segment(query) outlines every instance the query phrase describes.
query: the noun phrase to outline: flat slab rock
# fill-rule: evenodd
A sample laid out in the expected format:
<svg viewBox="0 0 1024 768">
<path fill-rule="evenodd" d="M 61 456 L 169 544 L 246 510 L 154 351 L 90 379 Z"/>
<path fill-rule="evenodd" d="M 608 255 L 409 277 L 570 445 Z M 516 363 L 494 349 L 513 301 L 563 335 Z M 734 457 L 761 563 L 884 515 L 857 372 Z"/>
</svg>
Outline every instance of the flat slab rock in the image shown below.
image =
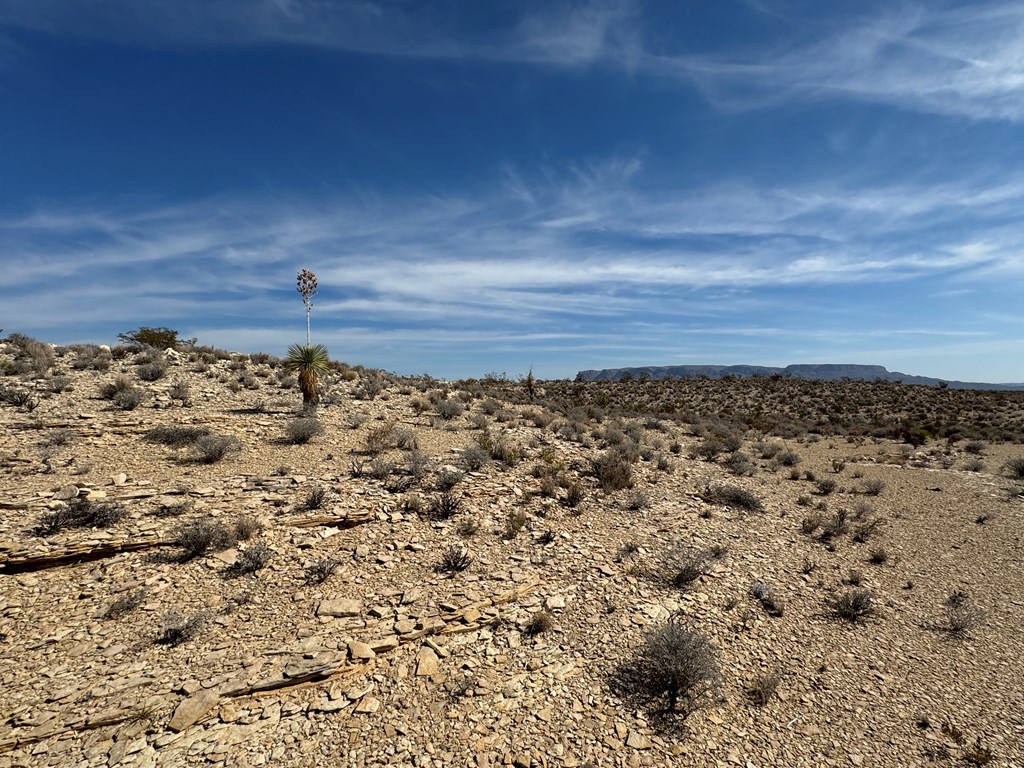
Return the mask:
<svg viewBox="0 0 1024 768">
<path fill-rule="evenodd" d="M 318 616 L 339 617 L 352 617 L 360 615 L 362 609 L 362 605 L 358 600 L 350 599 L 337 599 L 324 601 L 319 605 L 316 612 Z"/>
<path fill-rule="evenodd" d="M 168 724 L 168 728 L 175 732 L 179 732 L 195 724 L 213 708 L 219 700 L 219 696 L 216 692 L 207 690 L 198 693 L 183 700 L 175 710 Z"/>
</svg>

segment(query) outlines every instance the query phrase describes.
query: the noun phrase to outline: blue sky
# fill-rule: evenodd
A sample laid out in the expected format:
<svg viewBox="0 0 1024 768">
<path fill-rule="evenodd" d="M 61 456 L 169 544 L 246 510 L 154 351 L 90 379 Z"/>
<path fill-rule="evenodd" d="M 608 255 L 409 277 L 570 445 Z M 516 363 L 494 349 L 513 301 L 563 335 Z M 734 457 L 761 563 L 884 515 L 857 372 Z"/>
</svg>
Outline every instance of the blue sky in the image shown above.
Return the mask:
<svg viewBox="0 0 1024 768">
<path fill-rule="evenodd" d="M 120 331 L 164 324 L 216 347 L 278 353 L 305 336 L 305 317 L 294 276 L 304 267 L 319 275 L 312 334 L 339 359 L 400 372 L 455 377 L 497 372 L 571 378 L 578 369 L 639 365 L 834 362 L 879 364 L 908 373 L 964 380 L 1024 382 L 1024 3 L 777 0 L 546 2 L 310 0 L 2 0 L 0 21 L 0 327 L 56 342 L 113 342 Z"/>
</svg>

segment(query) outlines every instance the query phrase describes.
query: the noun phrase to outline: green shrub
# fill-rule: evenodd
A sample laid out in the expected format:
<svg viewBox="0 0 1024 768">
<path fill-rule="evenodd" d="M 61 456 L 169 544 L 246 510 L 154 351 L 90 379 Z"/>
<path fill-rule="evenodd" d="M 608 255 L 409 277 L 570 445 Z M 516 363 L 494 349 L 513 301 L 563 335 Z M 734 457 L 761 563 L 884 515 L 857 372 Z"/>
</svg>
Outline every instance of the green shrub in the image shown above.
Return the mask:
<svg viewBox="0 0 1024 768">
<path fill-rule="evenodd" d="M 180 343 L 185 346 L 195 346 L 196 338 L 185 341 L 178 340 L 178 331 L 163 327 L 141 327 L 133 331 L 118 334 L 118 339 L 127 345 L 150 347 L 163 350 L 178 347 Z"/>
</svg>

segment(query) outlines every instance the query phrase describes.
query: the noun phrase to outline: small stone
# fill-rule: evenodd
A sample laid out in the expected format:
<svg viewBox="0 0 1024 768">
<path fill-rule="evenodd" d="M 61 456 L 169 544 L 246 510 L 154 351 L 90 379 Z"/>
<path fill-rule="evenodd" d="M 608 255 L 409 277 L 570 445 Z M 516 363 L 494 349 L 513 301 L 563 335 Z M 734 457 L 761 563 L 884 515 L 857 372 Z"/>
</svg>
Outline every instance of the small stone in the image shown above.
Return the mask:
<svg viewBox="0 0 1024 768">
<path fill-rule="evenodd" d="M 189 727 L 197 722 L 211 710 L 220 698 L 215 691 L 205 690 L 182 701 L 175 710 L 168 724 L 168 728 L 175 732 L 179 732 Z"/>
<path fill-rule="evenodd" d="M 69 500 L 75 498 L 79 495 L 80 491 L 78 487 L 72 484 L 68 484 L 60 487 L 53 495 L 52 498 L 58 500 Z"/>
<path fill-rule="evenodd" d="M 369 644 L 359 641 L 350 641 L 348 644 L 348 650 L 352 659 L 357 660 L 366 660 L 374 658 L 376 654 Z"/>
<path fill-rule="evenodd" d="M 120 487 L 125 485 L 128 478 L 127 474 L 123 473 L 114 474 L 111 478 L 111 483 L 113 486 Z"/>
<path fill-rule="evenodd" d="M 564 609 L 566 605 L 566 601 L 564 597 L 560 596 L 550 596 L 545 602 L 545 607 L 549 610 L 557 610 Z"/>
<path fill-rule="evenodd" d="M 380 707 L 380 701 L 376 698 L 372 696 L 363 696 L 355 708 L 354 712 L 358 714 L 372 714 L 377 712 Z"/>
<path fill-rule="evenodd" d="M 435 652 L 427 646 L 422 646 L 417 656 L 416 676 L 422 677 L 431 676 L 437 673 L 439 669 L 439 661 Z"/>
<path fill-rule="evenodd" d="M 362 607 L 359 601 L 351 599 L 339 599 L 335 600 L 323 601 L 319 606 L 317 610 L 317 616 L 346 617 L 354 617 L 360 614 Z"/>
<path fill-rule="evenodd" d="M 646 736 L 636 730 L 630 732 L 626 740 L 626 745 L 634 749 L 641 750 L 651 748 L 651 742 Z"/>
</svg>

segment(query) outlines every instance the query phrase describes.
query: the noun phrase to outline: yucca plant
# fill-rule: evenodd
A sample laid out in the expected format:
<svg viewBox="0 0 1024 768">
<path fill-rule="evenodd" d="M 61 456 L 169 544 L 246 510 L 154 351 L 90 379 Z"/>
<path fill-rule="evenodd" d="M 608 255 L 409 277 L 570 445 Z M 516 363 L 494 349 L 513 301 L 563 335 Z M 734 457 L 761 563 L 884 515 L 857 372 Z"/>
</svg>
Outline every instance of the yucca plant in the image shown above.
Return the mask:
<svg viewBox="0 0 1024 768">
<path fill-rule="evenodd" d="M 327 348 L 323 344 L 311 345 L 292 344 L 288 349 L 286 358 L 284 362 L 284 369 L 297 374 L 299 387 L 303 397 L 303 406 L 307 409 L 316 407 L 320 402 L 319 377 L 329 370 L 329 356 Z"/>
</svg>

